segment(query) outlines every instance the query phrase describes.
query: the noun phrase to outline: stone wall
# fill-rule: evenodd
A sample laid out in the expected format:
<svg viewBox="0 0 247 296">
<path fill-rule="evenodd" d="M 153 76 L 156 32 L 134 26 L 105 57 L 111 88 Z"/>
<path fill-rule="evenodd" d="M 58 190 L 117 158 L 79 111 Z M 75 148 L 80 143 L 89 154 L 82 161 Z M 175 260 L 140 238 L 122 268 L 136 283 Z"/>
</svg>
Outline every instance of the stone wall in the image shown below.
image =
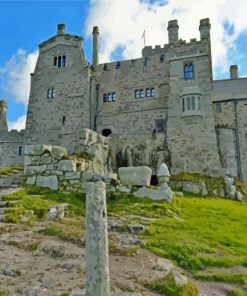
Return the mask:
<svg viewBox="0 0 247 296">
<path fill-rule="evenodd" d="M 108 143 L 106 142 L 104 137 L 90 130 L 84 130 L 81 134 L 81 140 L 77 148 L 77 152 L 76 156 L 68 156 L 66 149 L 58 146 L 42 145 L 29 145 L 25 146 L 24 165 L 24 173 L 27 177 L 27 184 L 34 185 L 41 187 L 47 187 L 53 190 L 59 190 L 84 192 L 87 181 L 92 180 L 93 176 L 102 176 L 106 179 L 116 178 L 116 174 L 112 174 L 110 163 L 108 159 Z"/>
<path fill-rule="evenodd" d="M 24 135 L 24 131 L 18 132 L 17 130 L 13 130 L 9 132 L 0 132 L 0 167 L 10 167 L 23 166 L 23 154 L 24 146 L 23 148 Z"/>
</svg>

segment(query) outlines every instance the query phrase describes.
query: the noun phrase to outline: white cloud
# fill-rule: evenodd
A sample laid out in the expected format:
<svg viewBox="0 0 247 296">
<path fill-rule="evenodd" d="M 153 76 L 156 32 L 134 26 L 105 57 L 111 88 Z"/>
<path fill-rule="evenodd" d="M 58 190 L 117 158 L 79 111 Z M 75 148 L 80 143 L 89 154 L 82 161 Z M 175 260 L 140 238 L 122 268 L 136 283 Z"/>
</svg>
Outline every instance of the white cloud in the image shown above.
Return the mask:
<svg viewBox="0 0 247 296">
<path fill-rule="evenodd" d="M 156 1 L 151 4 L 147 1 L 135 0 L 91 0 L 91 6 L 86 24 L 87 35 L 91 34 L 93 25 L 99 26 L 101 37 L 100 62 L 106 62 L 111 60 L 111 55 L 118 46 L 124 47 L 123 56 L 126 59 L 140 56 L 143 45 L 143 41 L 141 38 L 144 28 L 146 31 L 147 45 L 161 45 L 168 42 L 167 33 L 167 24 L 170 19 L 178 19 L 179 25 L 179 38 L 186 40 L 197 37 L 199 40 L 199 20 L 205 18 L 210 18 L 211 24 L 211 33 L 213 60 L 213 64 L 216 71 L 222 72 L 227 71 L 230 63 L 227 58 L 227 50 L 231 48 L 238 37 L 243 31 L 247 29 L 247 19 L 245 15 L 247 10 L 247 0 L 199 0 L 171 0 L 165 5 L 160 5 L 162 1 Z M 234 32 L 231 36 L 225 31 L 223 25 L 226 21 L 234 26 Z"/>
<path fill-rule="evenodd" d="M 22 130 L 20 129 L 25 129 L 26 119 L 26 115 L 23 115 L 20 117 L 14 122 L 9 121 L 8 124 L 8 128 L 9 130 L 13 129 Z"/>
<path fill-rule="evenodd" d="M 16 102 L 22 103 L 26 106 L 28 102 L 30 87 L 30 75 L 34 70 L 38 55 L 38 52 L 36 51 L 32 53 L 28 53 L 22 49 L 18 49 L 17 53 L 12 56 L 6 63 L 4 66 L 0 67 L 0 73 L 1 77 L 4 82 L 2 87 L 3 89 L 2 91 L 9 97 L 7 98 Z"/>
</svg>

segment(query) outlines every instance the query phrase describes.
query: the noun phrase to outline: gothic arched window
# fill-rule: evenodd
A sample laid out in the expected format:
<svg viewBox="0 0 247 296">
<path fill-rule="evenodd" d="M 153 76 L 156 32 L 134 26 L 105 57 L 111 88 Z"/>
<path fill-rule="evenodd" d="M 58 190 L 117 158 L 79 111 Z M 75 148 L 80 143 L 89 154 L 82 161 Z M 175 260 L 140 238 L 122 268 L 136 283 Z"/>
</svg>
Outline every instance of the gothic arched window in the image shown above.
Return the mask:
<svg viewBox="0 0 247 296">
<path fill-rule="evenodd" d="M 188 64 L 185 64 L 184 67 L 184 79 L 193 79 L 194 77 L 194 68 L 192 63 Z"/>
</svg>

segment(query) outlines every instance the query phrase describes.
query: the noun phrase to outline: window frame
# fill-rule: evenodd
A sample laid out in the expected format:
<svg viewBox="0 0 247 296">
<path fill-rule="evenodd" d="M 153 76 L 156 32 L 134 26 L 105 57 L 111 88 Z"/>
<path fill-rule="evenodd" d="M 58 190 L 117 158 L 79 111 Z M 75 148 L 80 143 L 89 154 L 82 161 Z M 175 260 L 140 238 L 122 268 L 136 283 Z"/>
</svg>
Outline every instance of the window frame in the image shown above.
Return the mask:
<svg viewBox="0 0 247 296">
<path fill-rule="evenodd" d="M 194 63 L 192 62 L 186 62 L 185 64 L 184 62 L 183 69 L 183 75 L 185 80 L 189 80 L 194 79 Z"/>
<path fill-rule="evenodd" d="M 218 115 L 218 113 L 222 113 L 222 107 L 221 102 L 216 102 L 215 105 L 215 111 Z"/>
</svg>

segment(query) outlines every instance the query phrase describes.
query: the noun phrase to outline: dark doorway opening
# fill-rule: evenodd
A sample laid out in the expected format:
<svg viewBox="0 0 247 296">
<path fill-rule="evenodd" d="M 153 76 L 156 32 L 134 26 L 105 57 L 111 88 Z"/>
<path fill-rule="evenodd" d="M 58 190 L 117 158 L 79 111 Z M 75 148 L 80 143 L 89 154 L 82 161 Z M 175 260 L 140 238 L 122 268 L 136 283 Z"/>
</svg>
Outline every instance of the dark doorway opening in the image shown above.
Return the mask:
<svg viewBox="0 0 247 296">
<path fill-rule="evenodd" d="M 159 185 L 158 184 L 158 180 L 157 175 L 152 175 L 151 178 L 150 185 L 155 186 Z"/>
<path fill-rule="evenodd" d="M 107 137 L 112 134 L 112 133 L 111 129 L 103 129 L 102 131 L 102 135 L 106 137 Z"/>
</svg>

